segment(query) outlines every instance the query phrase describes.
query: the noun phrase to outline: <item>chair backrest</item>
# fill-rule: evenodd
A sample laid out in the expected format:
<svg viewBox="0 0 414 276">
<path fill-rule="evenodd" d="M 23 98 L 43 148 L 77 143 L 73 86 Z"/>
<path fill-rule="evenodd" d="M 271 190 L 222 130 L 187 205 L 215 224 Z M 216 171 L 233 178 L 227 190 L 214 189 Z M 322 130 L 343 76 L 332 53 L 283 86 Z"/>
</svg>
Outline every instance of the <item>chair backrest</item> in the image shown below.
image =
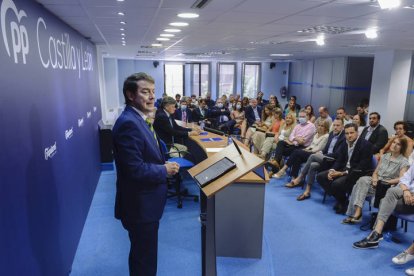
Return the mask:
<svg viewBox="0 0 414 276">
<path fill-rule="evenodd" d="M 375 156 L 374 154 L 372 157 L 372 169 L 374 169 L 375 170 L 378 164 L 378 161 L 376 157 Z"/>
<path fill-rule="evenodd" d="M 166 144 L 163 140 L 159 139 L 162 151 L 164 152 L 167 158 L 169 158 L 169 151 Z"/>
</svg>

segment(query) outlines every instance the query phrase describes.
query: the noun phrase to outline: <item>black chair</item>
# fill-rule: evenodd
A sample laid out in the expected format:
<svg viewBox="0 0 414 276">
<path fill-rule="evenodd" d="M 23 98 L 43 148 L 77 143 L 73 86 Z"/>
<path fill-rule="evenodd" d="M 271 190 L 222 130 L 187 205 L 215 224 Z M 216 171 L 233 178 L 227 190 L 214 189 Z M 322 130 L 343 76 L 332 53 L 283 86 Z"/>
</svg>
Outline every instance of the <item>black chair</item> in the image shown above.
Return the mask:
<svg viewBox="0 0 414 276">
<path fill-rule="evenodd" d="M 195 165 L 192 162 L 180 156 L 190 153 L 186 151 L 181 151 L 177 149 L 174 145 L 170 145 L 170 148 L 174 150 L 168 151 L 167 145 L 160 139 L 161 145 L 166 153 L 166 158 L 168 162 L 175 162 L 179 164 L 180 168 L 180 172 L 172 176 L 167 178 L 168 189 L 169 188 L 167 197 L 170 198 L 177 197 L 177 208 L 182 208 L 182 202 L 183 198 L 193 198 L 194 202 L 199 202 L 199 195 L 194 195 L 188 194 L 188 189 L 181 189 L 182 177 L 182 172 L 189 169 Z M 170 154 L 173 153 L 177 153 L 180 157 L 171 157 Z"/>
</svg>

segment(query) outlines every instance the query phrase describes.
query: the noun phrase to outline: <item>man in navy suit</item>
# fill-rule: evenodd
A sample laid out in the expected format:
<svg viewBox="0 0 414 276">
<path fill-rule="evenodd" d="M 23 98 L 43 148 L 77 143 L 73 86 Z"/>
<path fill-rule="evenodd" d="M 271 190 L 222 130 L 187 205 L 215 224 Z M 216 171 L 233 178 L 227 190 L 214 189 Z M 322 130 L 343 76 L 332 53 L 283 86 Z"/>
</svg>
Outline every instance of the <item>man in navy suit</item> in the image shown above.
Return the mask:
<svg viewBox="0 0 414 276">
<path fill-rule="evenodd" d="M 192 122 L 192 113 L 190 109 L 188 108 L 187 103 L 187 97 L 184 97 L 181 99 L 181 103 L 180 108 L 179 108 L 175 111 L 174 118 L 177 120 L 182 121 L 188 123 Z"/>
<path fill-rule="evenodd" d="M 317 180 L 324 190 L 331 194 L 336 198 L 337 202 L 334 208 L 337 214 L 341 214 L 345 213 L 347 206 L 347 200 L 346 193 L 352 191 L 353 186 L 360 177 L 367 173 L 368 170 L 372 169 L 372 145 L 362 137 L 358 138 L 358 126 L 353 123 L 345 125 L 345 131 L 346 143 L 343 143 L 339 151 L 340 151 L 331 169 L 326 171 L 320 172 L 317 176 Z"/>
<path fill-rule="evenodd" d="M 126 107 L 114 125 L 113 132 L 114 154 L 117 173 L 115 208 L 115 217 L 121 220 L 123 226 L 128 232 L 131 245 L 129 256 L 129 269 L 130 275 L 156 275 L 157 269 L 157 254 L 159 221 L 162 215 L 166 200 L 167 192 L 166 175 L 175 175 L 179 170 L 179 166 L 176 162 L 165 163 L 164 155 L 159 146 L 159 142 L 152 126 L 147 119 L 149 113 L 153 111 L 155 98 L 154 81 L 152 77 L 144 73 L 138 73 L 130 76 L 124 82 L 123 91 Z"/>
<path fill-rule="evenodd" d="M 380 119 L 381 117 L 379 113 L 375 112 L 371 112 L 369 115 L 369 126 L 365 127 L 362 132 L 360 136 L 364 139 L 368 141 L 372 144 L 372 153 L 375 154 L 377 153 L 387 144 L 388 140 L 388 133 L 385 127 L 380 124 Z"/>
<path fill-rule="evenodd" d="M 250 104 L 245 110 L 245 116 L 247 120 L 248 126 L 249 127 L 250 127 L 257 122 L 260 122 L 261 120 L 262 111 L 262 107 L 258 106 L 257 101 L 257 99 L 253 98 L 251 99 L 250 100 Z"/>
</svg>

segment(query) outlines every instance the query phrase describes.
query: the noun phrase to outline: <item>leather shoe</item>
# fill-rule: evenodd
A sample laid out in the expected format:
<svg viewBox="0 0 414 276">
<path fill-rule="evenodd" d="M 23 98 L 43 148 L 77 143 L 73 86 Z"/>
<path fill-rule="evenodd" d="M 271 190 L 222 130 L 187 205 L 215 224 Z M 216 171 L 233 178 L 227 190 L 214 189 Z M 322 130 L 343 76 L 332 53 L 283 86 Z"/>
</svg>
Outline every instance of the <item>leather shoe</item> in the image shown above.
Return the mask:
<svg viewBox="0 0 414 276">
<path fill-rule="evenodd" d="M 366 249 L 377 248 L 379 244 L 379 241 L 383 239 L 383 235 L 378 233 L 374 230 L 373 230 L 368 237 L 367 237 L 360 241 L 354 243 L 353 246 L 354 248 L 361 249 Z"/>
</svg>

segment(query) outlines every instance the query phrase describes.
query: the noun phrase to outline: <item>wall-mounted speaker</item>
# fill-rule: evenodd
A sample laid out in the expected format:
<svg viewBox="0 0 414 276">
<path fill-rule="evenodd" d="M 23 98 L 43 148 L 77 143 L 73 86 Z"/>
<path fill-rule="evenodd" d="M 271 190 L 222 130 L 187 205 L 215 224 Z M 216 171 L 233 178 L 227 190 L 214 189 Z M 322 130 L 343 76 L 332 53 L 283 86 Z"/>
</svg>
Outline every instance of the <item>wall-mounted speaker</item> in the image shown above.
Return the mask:
<svg viewBox="0 0 414 276">
<path fill-rule="evenodd" d="M 276 63 L 272 62 L 269 64 L 270 69 L 273 69 L 276 65 Z"/>
<path fill-rule="evenodd" d="M 159 62 L 158 61 L 154 61 L 153 64 L 154 68 L 157 68 L 159 64 Z"/>
</svg>

